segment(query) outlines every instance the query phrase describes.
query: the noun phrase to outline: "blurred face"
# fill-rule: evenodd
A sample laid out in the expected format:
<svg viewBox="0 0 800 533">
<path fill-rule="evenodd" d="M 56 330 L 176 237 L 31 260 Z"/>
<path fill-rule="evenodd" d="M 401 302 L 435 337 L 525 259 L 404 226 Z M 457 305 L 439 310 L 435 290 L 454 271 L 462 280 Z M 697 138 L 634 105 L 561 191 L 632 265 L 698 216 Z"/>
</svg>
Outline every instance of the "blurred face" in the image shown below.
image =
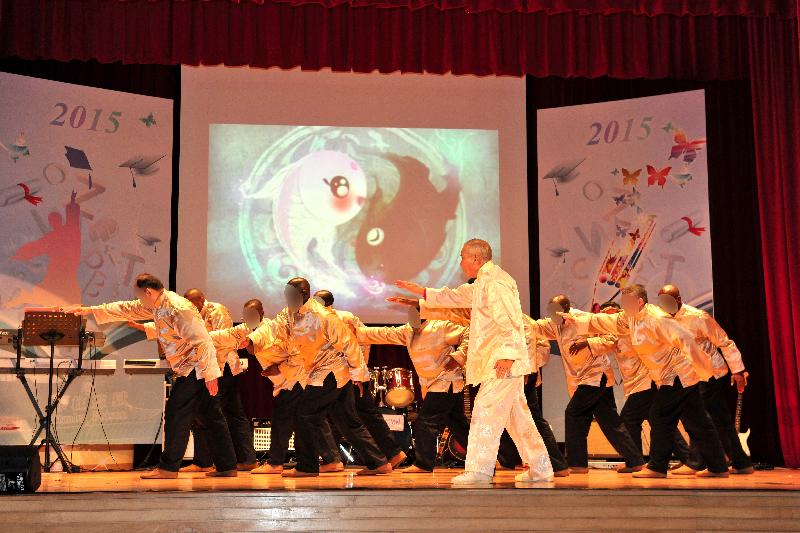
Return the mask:
<svg viewBox="0 0 800 533">
<path fill-rule="evenodd" d="M 552 299 L 548 305 L 548 309 L 552 315 L 555 312 L 570 312 L 570 307 L 566 300 L 558 299 Z"/>
<path fill-rule="evenodd" d="M 297 312 L 302 306 L 304 303 L 303 293 L 292 285 L 287 284 L 284 289 L 284 293 L 286 305 L 289 310 L 293 312 Z"/>
<path fill-rule="evenodd" d="M 134 294 L 137 299 L 145 306 L 151 308 L 156 307 L 157 301 L 162 294 L 164 290 L 157 290 L 150 288 L 146 288 L 142 289 L 134 286 Z"/>
<path fill-rule="evenodd" d="M 260 310 L 254 307 L 244 307 L 242 316 L 243 320 L 247 325 L 251 329 L 256 329 L 260 323 L 263 319 L 263 313 L 260 312 Z"/>
<path fill-rule="evenodd" d="M 408 307 L 408 323 L 412 328 L 416 330 L 420 329 L 422 325 L 422 321 L 420 315 L 420 311 L 415 307 Z"/>
<path fill-rule="evenodd" d="M 643 299 L 634 294 L 623 294 L 621 298 L 621 305 L 623 310 L 629 315 L 635 315 L 641 310 L 644 305 Z"/>
<path fill-rule="evenodd" d="M 682 300 L 677 287 L 671 285 L 667 285 L 660 289 L 656 304 L 666 312 L 674 316 L 680 309 L 682 305 Z"/>
</svg>

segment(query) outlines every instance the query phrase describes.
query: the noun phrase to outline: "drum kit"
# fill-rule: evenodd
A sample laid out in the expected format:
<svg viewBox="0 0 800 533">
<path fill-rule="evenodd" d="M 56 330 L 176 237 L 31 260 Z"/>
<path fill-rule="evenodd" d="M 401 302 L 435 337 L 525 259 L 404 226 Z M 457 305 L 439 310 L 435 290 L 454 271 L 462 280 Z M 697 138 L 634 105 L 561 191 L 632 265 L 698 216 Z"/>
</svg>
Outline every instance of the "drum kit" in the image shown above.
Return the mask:
<svg viewBox="0 0 800 533">
<path fill-rule="evenodd" d="M 416 419 L 418 410 L 412 371 L 404 368 L 375 367 L 370 370 L 370 393 L 387 422 L 394 419 L 396 423 L 389 423 L 399 445 L 405 450 L 413 449 L 413 443 L 411 427 L 412 422 Z M 463 462 L 465 458 L 465 448 L 453 438 L 448 429 L 444 428 L 439 437 L 438 458 L 444 465 L 454 462 Z M 469 413 L 470 409 L 465 399 L 465 412 Z M 469 397 L 467 392 L 464 397 Z"/>
<path fill-rule="evenodd" d="M 415 401 L 415 390 L 413 380 L 413 373 L 410 369 L 400 368 L 378 367 L 370 370 L 371 392 L 373 399 L 377 402 L 379 407 L 384 407 L 388 406 L 397 409 L 404 409 L 412 405 Z"/>
</svg>

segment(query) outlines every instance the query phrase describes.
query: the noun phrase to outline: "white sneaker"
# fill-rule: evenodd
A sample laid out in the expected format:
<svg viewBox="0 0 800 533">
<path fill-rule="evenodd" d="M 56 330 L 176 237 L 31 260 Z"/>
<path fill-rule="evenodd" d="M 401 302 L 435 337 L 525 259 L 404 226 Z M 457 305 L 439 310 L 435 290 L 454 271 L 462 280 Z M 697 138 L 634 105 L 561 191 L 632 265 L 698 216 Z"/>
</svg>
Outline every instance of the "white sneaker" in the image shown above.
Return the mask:
<svg viewBox="0 0 800 533">
<path fill-rule="evenodd" d="M 515 476 L 515 481 L 519 483 L 528 483 L 545 482 L 549 482 L 553 481 L 553 475 L 537 476 L 532 475 L 531 469 L 527 469 L 526 471 L 522 473 Z"/>
<path fill-rule="evenodd" d="M 467 471 L 451 479 L 451 484 L 455 486 L 488 486 L 492 484 L 492 476 L 477 472 Z"/>
</svg>

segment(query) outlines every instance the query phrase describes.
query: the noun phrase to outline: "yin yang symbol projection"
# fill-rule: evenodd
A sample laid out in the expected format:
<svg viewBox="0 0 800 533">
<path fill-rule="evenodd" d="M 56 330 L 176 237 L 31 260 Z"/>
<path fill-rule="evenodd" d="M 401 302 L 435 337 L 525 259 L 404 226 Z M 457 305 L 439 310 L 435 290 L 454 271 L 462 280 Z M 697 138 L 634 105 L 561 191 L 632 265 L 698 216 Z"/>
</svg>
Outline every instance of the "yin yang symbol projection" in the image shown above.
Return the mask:
<svg viewBox="0 0 800 533">
<path fill-rule="evenodd" d="M 497 131 L 484 130 L 430 129 L 212 124 L 209 131 L 209 228 L 207 244 L 207 283 L 209 292 L 225 292 L 227 301 L 261 298 L 270 311 L 278 311 L 280 291 L 290 277 L 301 276 L 308 278 L 313 288 L 333 291 L 337 307 L 374 316 L 375 308 L 386 308 L 385 298 L 397 292 L 393 281 L 406 278 L 431 286 L 462 283 L 459 259 L 461 243 L 476 235 L 494 242 L 499 257 L 499 176 Z"/>
</svg>

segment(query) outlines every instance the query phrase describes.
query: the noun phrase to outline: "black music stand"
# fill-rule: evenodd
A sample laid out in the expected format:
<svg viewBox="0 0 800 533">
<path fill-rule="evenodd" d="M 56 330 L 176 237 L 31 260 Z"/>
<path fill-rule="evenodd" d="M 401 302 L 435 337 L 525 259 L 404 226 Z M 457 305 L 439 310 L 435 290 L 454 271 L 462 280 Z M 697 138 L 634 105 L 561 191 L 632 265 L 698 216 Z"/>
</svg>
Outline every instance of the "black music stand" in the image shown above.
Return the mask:
<svg viewBox="0 0 800 533">
<path fill-rule="evenodd" d="M 52 446 L 63 466 L 65 472 L 75 472 L 80 470 L 71 466 L 51 430 L 52 415 L 73 379 L 82 372 L 82 358 L 84 347 L 86 319 L 71 313 L 44 311 L 26 311 L 24 317 L 21 330 L 22 334 L 21 339 L 17 344 L 17 375 L 27 392 L 39 419 L 39 425 L 30 443 L 31 447 L 36 442 L 43 430 L 46 436 L 39 446 L 45 444 L 45 454 L 44 471 L 49 472 L 52 465 L 50 461 L 50 447 Z M 39 406 L 38 402 L 28 383 L 21 365 L 21 353 L 23 345 L 30 346 L 50 346 L 50 359 L 48 379 L 48 401 L 44 414 Z M 53 399 L 54 351 L 56 345 L 78 347 L 78 361 L 77 368 L 71 368 L 64 384 Z"/>
</svg>

